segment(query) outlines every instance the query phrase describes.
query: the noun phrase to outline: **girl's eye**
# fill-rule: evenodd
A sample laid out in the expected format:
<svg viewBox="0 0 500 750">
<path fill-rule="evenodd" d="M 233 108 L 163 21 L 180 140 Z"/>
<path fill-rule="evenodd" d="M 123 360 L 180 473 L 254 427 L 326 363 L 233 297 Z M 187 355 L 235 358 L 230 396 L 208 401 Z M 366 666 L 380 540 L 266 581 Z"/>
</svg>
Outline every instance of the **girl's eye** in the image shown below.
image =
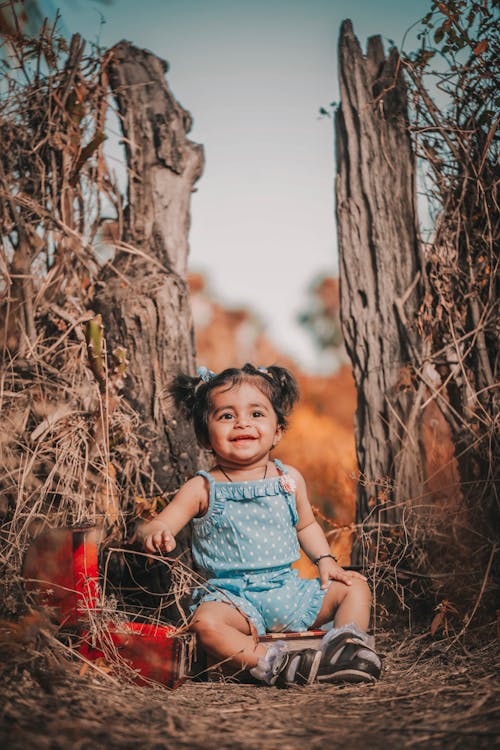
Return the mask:
<svg viewBox="0 0 500 750">
<path fill-rule="evenodd" d="M 233 418 L 233 415 L 230 413 L 224 413 L 220 415 L 219 419 L 222 420 L 229 420 Z"/>
<path fill-rule="evenodd" d="M 260 417 L 264 416 L 263 412 L 259 411 L 255 411 L 252 413 L 252 417 L 257 418 L 255 417 Z"/>
</svg>

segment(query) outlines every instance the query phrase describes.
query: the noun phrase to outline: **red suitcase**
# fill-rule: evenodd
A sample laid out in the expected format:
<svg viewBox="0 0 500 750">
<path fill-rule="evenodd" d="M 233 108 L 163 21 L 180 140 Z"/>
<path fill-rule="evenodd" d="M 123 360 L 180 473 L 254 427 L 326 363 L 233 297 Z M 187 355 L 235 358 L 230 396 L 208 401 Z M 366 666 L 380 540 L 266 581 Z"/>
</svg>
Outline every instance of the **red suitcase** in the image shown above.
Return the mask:
<svg viewBox="0 0 500 750">
<path fill-rule="evenodd" d="M 185 680 L 191 665 L 195 637 L 191 634 L 179 634 L 173 626 L 135 622 L 115 623 L 104 621 L 99 606 L 100 594 L 97 543 L 97 532 L 95 528 L 45 529 L 33 542 L 27 552 L 23 568 L 24 585 L 39 605 L 50 608 L 53 616 L 62 627 L 75 633 L 79 640 L 79 652 L 86 658 L 92 661 L 103 659 L 117 671 L 122 667 L 127 667 L 129 676 L 141 684 L 154 681 L 172 688 L 178 687 Z M 91 620 L 94 627 L 89 627 Z"/>
</svg>

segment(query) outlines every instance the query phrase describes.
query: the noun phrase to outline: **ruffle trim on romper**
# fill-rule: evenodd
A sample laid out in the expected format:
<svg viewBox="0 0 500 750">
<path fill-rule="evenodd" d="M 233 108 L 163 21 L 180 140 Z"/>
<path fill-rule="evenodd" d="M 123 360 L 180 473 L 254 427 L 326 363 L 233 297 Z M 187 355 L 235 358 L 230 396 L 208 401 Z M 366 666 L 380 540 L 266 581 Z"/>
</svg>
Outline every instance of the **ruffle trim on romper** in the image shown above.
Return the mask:
<svg viewBox="0 0 500 750">
<path fill-rule="evenodd" d="M 244 482 L 217 482 L 209 472 L 198 470 L 197 475 L 203 476 L 209 483 L 210 490 L 209 499 L 209 509 L 203 517 L 193 520 L 198 529 L 203 529 L 205 525 L 217 526 L 219 520 L 223 513 L 226 499 L 242 501 L 250 501 L 259 497 L 282 494 L 286 500 L 293 525 L 296 526 L 298 522 L 298 517 L 294 492 L 294 480 L 288 476 L 287 470 L 279 460 L 275 458 L 274 462 L 281 474 L 277 477 L 273 477 L 260 480 L 251 480 Z"/>
<path fill-rule="evenodd" d="M 281 477 L 272 477 L 272 478 L 246 482 L 227 482 L 221 483 L 215 482 L 215 499 L 220 499 L 251 500 L 258 497 L 263 497 L 267 495 L 279 495 L 282 488 L 280 481 Z"/>
<path fill-rule="evenodd" d="M 313 624 L 317 617 L 323 603 L 324 597 L 326 593 L 326 590 L 322 590 L 318 585 L 318 589 L 315 593 L 311 601 L 309 606 L 304 613 L 300 625 L 298 623 L 294 623 L 295 628 L 300 631 L 307 630 L 312 627 Z"/>
</svg>

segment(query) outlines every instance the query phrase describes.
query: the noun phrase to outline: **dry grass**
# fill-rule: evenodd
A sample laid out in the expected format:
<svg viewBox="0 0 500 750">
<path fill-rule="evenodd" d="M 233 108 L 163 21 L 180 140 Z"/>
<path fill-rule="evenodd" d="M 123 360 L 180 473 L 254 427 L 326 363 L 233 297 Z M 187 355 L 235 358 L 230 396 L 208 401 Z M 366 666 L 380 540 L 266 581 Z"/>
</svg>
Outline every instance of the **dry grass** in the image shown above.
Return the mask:
<svg viewBox="0 0 500 750">
<path fill-rule="evenodd" d="M 0 691 L 4 704 L 0 733 L 9 748 L 89 748 L 93 747 L 124 748 L 142 746 L 148 748 L 253 748 L 265 750 L 298 750 L 304 747 L 321 748 L 333 742 L 347 750 L 370 747 L 383 750 L 388 747 L 421 748 L 493 748 L 500 737 L 499 690 L 496 675 L 498 667 L 498 648 L 487 631 L 470 632 L 467 643 L 452 645 L 449 639 L 439 640 L 407 633 L 379 632 L 378 647 L 384 660 L 384 675 L 375 686 L 315 686 L 285 690 L 247 685 L 189 681 L 176 691 L 139 687 L 122 683 L 117 685 L 112 673 L 107 675 L 89 671 L 81 677 L 78 663 L 62 668 L 59 654 L 52 662 L 45 649 L 32 651 L 29 664 L 14 663 L 4 667 Z"/>
<path fill-rule="evenodd" d="M 23 609 L 23 596 L 19 589 L 22 560 L 29 541 L 45 527 L 98 525 L 104 543 L 121 540 L 130 533 L 134 518 L 159 491 L 141 437 L 140 418 L 120 395 L 127 363 L 123 350 L 108 351 L 100 319 L 92 310 L 94 288 L 99 275 L 103 247 L 109 253 L 121 240 L 123 200 L 101 149 L 111 103 L 108 97 L 107 54 L 85 53 L 85 45 L 77 34 L 68 47 L 55 28 L 45 24 L 38 39 L 26 39 L 14 32 L 4 44 L 10 55 L 2 70 L 4 87 L 0 104 L 0 137 L 3 145 L 0 162 L 0 409 L 3 418 L 0 436 L 0 513 L 1 535 L 0 566 L 3 611 L 12 614 Z"/>
</svg>

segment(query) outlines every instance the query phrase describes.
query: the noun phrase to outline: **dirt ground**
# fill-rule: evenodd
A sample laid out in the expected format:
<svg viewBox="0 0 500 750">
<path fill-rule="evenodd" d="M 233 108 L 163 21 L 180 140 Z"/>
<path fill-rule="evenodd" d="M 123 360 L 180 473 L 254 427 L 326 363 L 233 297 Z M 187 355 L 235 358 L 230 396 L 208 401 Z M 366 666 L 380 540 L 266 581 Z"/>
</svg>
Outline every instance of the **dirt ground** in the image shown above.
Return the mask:
<svg viewBox="0 0 500 750">
<path fill-rule="evenodd" d="M 498 681 L 498 641 L 483 634 L 453 645 L 452 639 L 436 640 L 427 635 L 403 636 L 385 632 L 378 636 L 378 649 L 384 658 L 384 675 L 377 685 L 324 686 L 296 687 L 282 689 L 240 684 L 189 681 L 173 692 L 160 688 L 138 687 L 90 670 L 82 677 L 78 666 L 60 668 L 54 654 L 27 657 L 23 666 L 18 654 L 4 654 L 0 692 L 2 703 L 0 726 L 1 747 L 11 750 L 32 748 L 64 750 L 144 748 L 155 750 L 171 748 L 287 750 L 335 748 L 381 750 L 396 748 L 493 748 L 500 745 L 500 691 Z"/>
</svg>

